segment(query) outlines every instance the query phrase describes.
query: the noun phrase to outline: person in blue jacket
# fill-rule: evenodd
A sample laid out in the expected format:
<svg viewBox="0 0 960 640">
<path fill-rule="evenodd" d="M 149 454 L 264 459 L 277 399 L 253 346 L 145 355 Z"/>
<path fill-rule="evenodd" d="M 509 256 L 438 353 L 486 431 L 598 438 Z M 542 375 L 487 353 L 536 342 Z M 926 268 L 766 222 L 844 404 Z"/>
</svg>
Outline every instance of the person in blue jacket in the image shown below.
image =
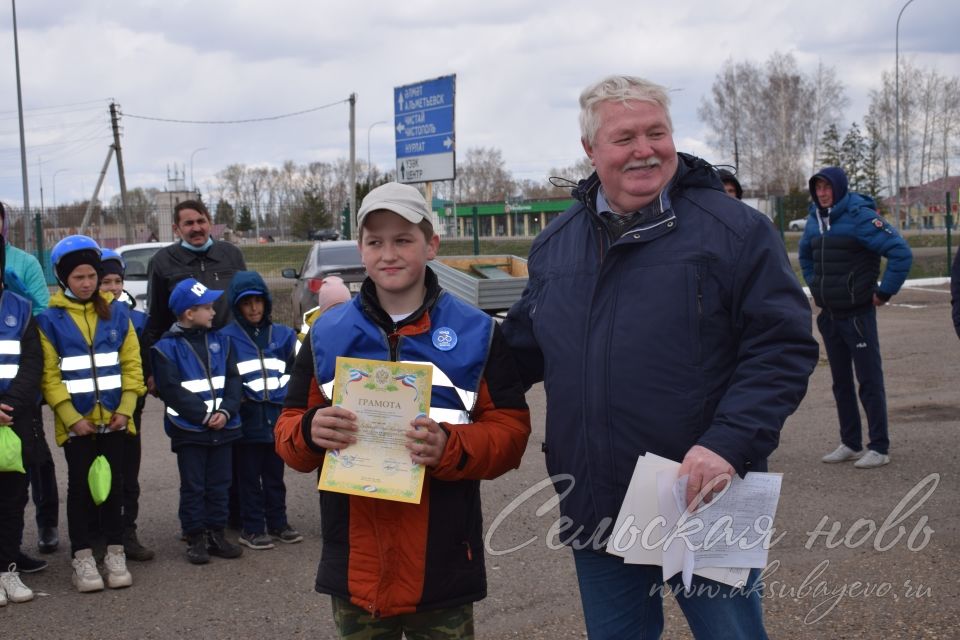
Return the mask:
<svg viewBox="0 0 960 640">
<path fill-rule="evenodd" d="M 819 351 L 811 332 L 811 312 L 776 230 L 762 214 L 725 194 L 718 172 L 703 160 L 675 151 L 666 89 L 641 78 L 613 75 L 585 89 L 580 98 L 582 144 L 596 171 L 572 191 L 576 202 L 538 235 L 528 256 L 529 281 L 520 300 L 511 308 L 502 327 L 527 386 L 543 380 L 546 396 L 545 463 L 561 496 L 560 511 L 569 525 L 566 543 L 572 545 L 588 635 L 592 640 L 659 636 L 663 628 L 660 566 L 628 564 L 604 551 L 639 456 L 648 452 L 680 462 L 679 477 L 688 476 L 686 503 L 692 506 L 706 489 L 720 490 L 732 475 L 765 470 L 784 423 L 802 400 Z M 692 591 L 673 589 L 695 637 L 751 638 L 766 639 L 754 569 L 743 592 L 694 575 Z M 724 589 L 724 598 L 709 597 L 709 589 Z M 679 574 L 668 581 L 672 589 L 679 584 Z"/>
<path fill-rule="evenodd" d="M 888 420 L 877 324 L 876 310 L 898 292 L 908 275 L 912 262 L 912 252 L 903 237 L 878 214 L 875 202 L 868 196 L 849 191 L 847 175 L 841 167 L 826 167 L 810 178 L 809 188 L 812 199 L 808 221 L 799 246 L 799 258 L 804 277 L 819 310 L 817 322 L 829 360 L 840 427 L 840 445 L 821 459 L 826 463 L 853 461 L 858 469 L 876 468 L 890 463 Z M 859 383 L 859 397 L 867 417 L 869 441 L 865 452 L 862 445 L 862 431 L 854 373 Z M 881 257 L 887 258 L 887 265 L 879 285 Z"/>
<path fill-rule="evenodd" d="M 35 444 L 36 456 L 26 467 L 30 491 L 34 503 L 38 537 L 38 551 L 45 554 L 53 553 L 59 547 L 59 495 L 54 461 L 44 436 L 41 407 L 42 399 L 38 396 L 36 414 L 40 420 L 39 438 Z M 3 236 L 6 259 L 3 273 L 6 289 L 29 300 L 32 305 L 32 314 L 35 318 L 49 306 L 50 296 L 43 270 L 36 257 L 11 244 L 8 239 L 6 210 L 0 201 L 0 232 Z M 38 571 L 46 567 L 46 562 L 23 554 L 21 571 L 25 573 Z"/>
<path fill-rule="evenodd" d="M 953 323 L 959 339 L 960 337 L 960 251 L 958 251 L 953 262 L 951 272 L 951 295 L 952 317 Z"/>
<path fill-rule="evenodd" d="M 237 367 L 243 383 L 243 401 L 240 406 L 242 437 L 235 446 L 242 528 L 239 543 L 253 549 L 261 550 L 274 548 L 273 540 L 289 544 L 302 541 L 302 535 L 288 524 L 286 509 L 286 489 L 283 478 L 285 464 L 274 449 L 274 427 L 281 412 L 296 354 L 297 335 L 292 328 L 271 322 L 272 298 L 263 278 L 257 272 L 243 271 L 235 273 L 227 292 L 233 319 L 220 332 L 230 337 L 237 359 Z"/>
<path fill-rule="evenodd" d="M 165 404 L 164 427 L 176 455 L 180 477 L 179 516 L 182 530 L 188 544 L 187 559 L 191 564 L 206 564 L 212 555 L 224 558 L 236 558 L 242 555 L 242 548 L 226 539 L 224 531 L 227 521 L 229 488 L 231 484 L 233 444 L 241 437 L 239 409 L 243 391 L 230 338 L 211 328 L 215 314 L 213 303 L 224 291 L 211 289 L 192 278 L 186 278 L 175 286 L 169 298 L 169 307 L 177 320 L 150 349 L 158 395 Z"/>
</svg>

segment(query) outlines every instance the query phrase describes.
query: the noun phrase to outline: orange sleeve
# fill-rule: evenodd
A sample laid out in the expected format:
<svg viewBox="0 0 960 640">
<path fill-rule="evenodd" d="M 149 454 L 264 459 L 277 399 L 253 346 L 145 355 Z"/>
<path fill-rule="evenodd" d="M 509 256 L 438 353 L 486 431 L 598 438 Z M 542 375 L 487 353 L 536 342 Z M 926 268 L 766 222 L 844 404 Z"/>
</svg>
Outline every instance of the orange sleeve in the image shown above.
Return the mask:
<svg viewBox="0 0 960 640">
<path fill-rule="evenodd" d="M 321 466 L 325 452 L 308 444 L 304 430 L 309 431 L 309 422 L 316 410 L 328 404 L 324 398 L 314 378 L 311 378 L 308 397 L 307 407 L 284 408 L 275 427 L 275 451 L 285 462 L 289 467 L 302 472 L 310 472 Z"/>
<path fill-rule="evenodd" d="M 440 464 L 432 470 L 432 475 L 440 480 L 451 481 L 465 479 L 493 479 L 519 466 L 531 431 L 530 413 L 528 409 L 510 408 L 496 408 L 484 379 L 481 384 L 473 414 L 477 418 L 474 423 L 459 425 L 443 424 L 450 434 Z"/>
</svg>

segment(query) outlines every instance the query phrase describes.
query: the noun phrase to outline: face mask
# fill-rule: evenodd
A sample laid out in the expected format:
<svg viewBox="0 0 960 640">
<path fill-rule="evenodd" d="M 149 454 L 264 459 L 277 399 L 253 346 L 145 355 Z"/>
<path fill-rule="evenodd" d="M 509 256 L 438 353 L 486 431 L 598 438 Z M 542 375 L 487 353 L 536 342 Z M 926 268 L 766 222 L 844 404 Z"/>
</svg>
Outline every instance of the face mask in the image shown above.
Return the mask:
<svg viewBox="0 0 960 640">
<path fill-rule="evenodd" d="M 211 247 L 213 243 L 213 239 L 209 236 L 207 240 L 203 245 L 199 247 L 195 247 L 185 240 L 181 240 L 181 246 L 186 249 L 195 252 L 203 252 L 207 250 Z"/>
</svg>

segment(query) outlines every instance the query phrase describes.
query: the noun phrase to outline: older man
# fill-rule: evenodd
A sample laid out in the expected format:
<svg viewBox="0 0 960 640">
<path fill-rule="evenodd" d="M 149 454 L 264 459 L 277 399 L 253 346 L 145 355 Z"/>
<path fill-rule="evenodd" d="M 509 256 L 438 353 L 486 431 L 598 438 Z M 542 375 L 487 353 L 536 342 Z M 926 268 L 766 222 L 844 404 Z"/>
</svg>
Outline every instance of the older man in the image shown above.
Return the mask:
<svg viewBox="0 0 960 640">
<path fill-rule="evenodd" d="M 663 627 L 660 566 L 630 565 L 602 551 L 639 456 L 649 452 L 681 462 L 680 475 L 689 477 L 687 503 L 714 480 L 765 468 L 784 422 L 802 400 L 817 357 L 809 307 L 774 228 L 762 215 L 725 194 L 717 172 L 703 160 L 676 152 L 665 89 L 640 78 L 616 76 L 589 86 L 580 96 L 582 145 L 597 171 L 573 190 L 577 202 L 542 232 L 529 252 L 529 285 L 503 325 L 527 386 L 544 380 L 547 398 L 545 453 L 548 470 L 566 494 L 560 508 L 578 534 L 571 539 L 589 638 L 658 637 Z M 695 576 L 693 592 L 676 597 L 697 638 L 765 638 L 758 591 L 750 589 L 711 596 L 697 585 L 721 586 Z"/>
</svg>

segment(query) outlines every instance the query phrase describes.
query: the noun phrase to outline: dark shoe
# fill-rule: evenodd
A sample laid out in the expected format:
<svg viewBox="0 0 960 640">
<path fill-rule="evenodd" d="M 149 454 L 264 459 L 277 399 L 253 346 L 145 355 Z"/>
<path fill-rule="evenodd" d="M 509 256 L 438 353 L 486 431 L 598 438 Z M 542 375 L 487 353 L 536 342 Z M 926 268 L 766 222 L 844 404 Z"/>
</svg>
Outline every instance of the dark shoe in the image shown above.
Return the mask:
<svg viewBox="0 0 960 640">
<path fill-rule="evenodd" d="M 153 550 L 148 549 L 141 544 L 137 537 L 136 530 L 132 529 L 128 529 L 124 534 L 123 539 L 123 543 L 126 559 L 139 562 L 149 561 L 153 559 L 155 555 Z"/>
<path fill-rule="evenodd" d="M 47 560 L 37 559 L 33 558 L 19 551 L 15 562 L 17 570 L 21 573 L 26 574 L 35 573 L 44 570 L 48 565 Z"/>
<path fill-rule="evenodd" d="M 299 542 L 303 540 L 303 536 L 296 530 L 287 523 L 282 529 L 269 531 L 269 535 L 274 539 L 284 543 L 290 544 Z"/>
<path fill-rule="evenodd" d="M 207 532 L 207 550 L 210 555 L 230 559 L 236 558 L 241 556 L 243 551 L 241 547 L 230 542 L 226 539 L 223 530 L 212 530 Z"/>
<path fill-rule="evenodd" d="M 106 555 L 106 548 L 107 546 L 105 538 L 98 536 L 91 538 L 91 547 L 94 559 L 97 564 L 102 564 Z"/>
<path fill-rule="evenodd" d="M 204 533 L 188 534 L 187 537 L 188 546 L 187 553 L 187 557 L 190 563 L 199 565 L 208 563 L 210 558 L 206 546 L 206 538 Z"/>
<path fill-rule="evenodd" d="M 38 534 L 38 551 L 42 554 L 49 554 L 55 552 L 57 549 L 59 544 L 58 527 L 40 527 Z"/>
<path fill-rule="evenodd" d="M 273 543 L 271 536 L 264 533 L 253 533 L 244 531 L 239 535 L 238 542 L 241 544 L 255 550 L 264 550 L 273 549 L 275 545 Z"/>
</svg>

